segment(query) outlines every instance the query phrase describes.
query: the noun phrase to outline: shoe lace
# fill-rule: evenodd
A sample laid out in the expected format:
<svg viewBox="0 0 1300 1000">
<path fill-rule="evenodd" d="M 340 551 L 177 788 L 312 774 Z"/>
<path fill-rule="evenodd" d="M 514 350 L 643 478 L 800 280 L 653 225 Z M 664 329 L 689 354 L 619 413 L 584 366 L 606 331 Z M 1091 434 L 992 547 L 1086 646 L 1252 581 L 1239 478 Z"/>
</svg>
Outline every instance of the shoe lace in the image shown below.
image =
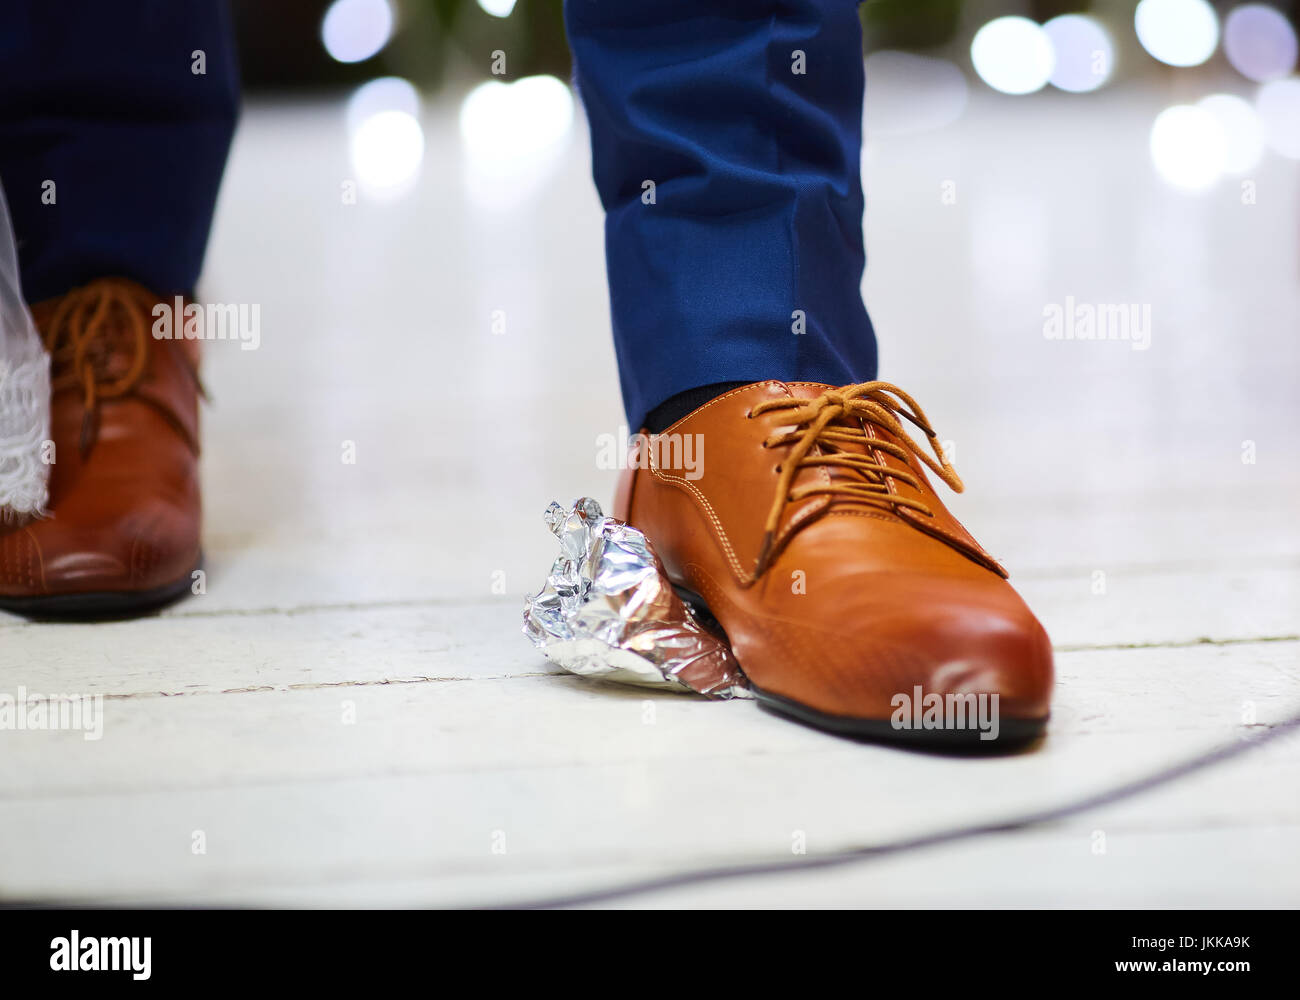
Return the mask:
<svg viewBox="0 0 1300 1000">
<path fill-rule="evenodd" d="M 88 455 L 97 437 L 99 407 L 102 401 L 126 396 L 138 386 L 147 368 L 150 348 L 148 317 L 159 299 L 142 286 L 123 278 L 101 278 L 67 292 L 59 300 L 46 327 L 44 341 L 51 358 L 52 391 L 81 388 L 84 404 L 79 446 L 82 456 Z M 130 344 L 130 363 L 121 374 L 114 375 L 107 369 L 114 352 L 109 338 L 119 330 L 125 330 Z M 206 395 L 195 371 L 187 363 L 183 366 L 194 381 L 200 395 Z"/>
<path fill-rule="evenodd" d="M 928 517 L 934 514 L 926 503 L 891 492 L 887 476 L 920 489 L 920 479 L 908 470 L 888 466 L 872 457 L 872 450 L 887 453 L 907 463 L 910 455 L 916 457 L 957 493 L 965 487 L 938 443 L 938 436 L 914 399 L 897 387 L 884 381 L 872 381 L 829 390 L 811 399 L 783 398 L 765 401 L 752 407 L 751 416 L 787 409 L 791 428 L 765 438 L 764 448 L 790 446 L 790 452 L 778 468 L 779 479 L 765 525 L 765 532 L 754 576 L 759 577 L 767 567 L 780 519 L 787 503 L 821 494 L 889 509 L 911 508 Z M 838 479 L 825 483 L 794 486 L 793 481 L 802 468 L 835 467 L 859 474 L 859 479 Z M 907 420 L 925 435 L 933 458 L 907 433 L 900 418 Z M 890 432 L 901 444 L 869 436 L 863 420 Z"/>
</svg>

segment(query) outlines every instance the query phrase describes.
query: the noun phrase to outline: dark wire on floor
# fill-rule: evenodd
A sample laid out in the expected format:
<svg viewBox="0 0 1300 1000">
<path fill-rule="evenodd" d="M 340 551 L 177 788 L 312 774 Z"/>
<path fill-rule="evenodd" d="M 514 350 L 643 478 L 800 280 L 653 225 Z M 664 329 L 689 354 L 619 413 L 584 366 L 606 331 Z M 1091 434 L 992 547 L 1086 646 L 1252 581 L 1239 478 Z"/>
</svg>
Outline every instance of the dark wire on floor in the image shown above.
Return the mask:
<svg viewBox="0 0 1300 1000">
<path fill-rule="evenodd" d="M 494 905 L 490 909 L 538 909 L 589 906 L 641 894 L 709 882 L 835 867 L 997 833 L 1003 833 L 1039 826 L 1138 795 L 1226 761 L 1290 733 L 1300 727 L 1300 712 L 1258 733 L 1212 749 L 1154 773 L 1066 803 L 1013 817 L 875 845 L 772 861 L 709 867 L 632 881 L 606 888 L 548 898 Z"/>
</svg>

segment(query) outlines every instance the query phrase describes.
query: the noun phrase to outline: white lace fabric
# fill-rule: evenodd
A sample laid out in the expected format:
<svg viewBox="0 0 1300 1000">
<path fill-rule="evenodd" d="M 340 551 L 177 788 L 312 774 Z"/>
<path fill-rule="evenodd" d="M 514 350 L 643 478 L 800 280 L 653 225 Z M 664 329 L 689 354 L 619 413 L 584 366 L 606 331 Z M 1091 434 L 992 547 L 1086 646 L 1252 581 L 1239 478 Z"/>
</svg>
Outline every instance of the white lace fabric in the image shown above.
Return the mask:
<svg viewBox="0 0 1300 1000">
<path fill-rule="evenodd" d="M 48 498 L 48 466 L 43 452 L 50 435 L 50 386 L 49 359 L 22 296 L 17 253 L 7 204 L 0 189 L 0 522 L 6 523 L 45 515 Z"/>
</svg>

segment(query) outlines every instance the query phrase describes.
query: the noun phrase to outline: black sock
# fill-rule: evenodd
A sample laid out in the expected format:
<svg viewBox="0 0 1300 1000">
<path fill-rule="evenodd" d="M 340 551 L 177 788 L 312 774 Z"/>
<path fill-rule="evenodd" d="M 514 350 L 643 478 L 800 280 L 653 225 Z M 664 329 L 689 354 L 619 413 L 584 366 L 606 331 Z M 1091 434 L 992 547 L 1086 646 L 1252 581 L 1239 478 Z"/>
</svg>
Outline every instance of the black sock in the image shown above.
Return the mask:
<svg viewBox="0 0 1300 1000">
<path fill-rule="evenodd" d="M 652 433 L 660 433 L 677 421 L 702 405 L 730 390 L 751 384 L 747 381 L 715 383 L 687 390 L 676 394 L 656 407 L 648 413 L 644 421 L 645 429 Z"/>
</svg>

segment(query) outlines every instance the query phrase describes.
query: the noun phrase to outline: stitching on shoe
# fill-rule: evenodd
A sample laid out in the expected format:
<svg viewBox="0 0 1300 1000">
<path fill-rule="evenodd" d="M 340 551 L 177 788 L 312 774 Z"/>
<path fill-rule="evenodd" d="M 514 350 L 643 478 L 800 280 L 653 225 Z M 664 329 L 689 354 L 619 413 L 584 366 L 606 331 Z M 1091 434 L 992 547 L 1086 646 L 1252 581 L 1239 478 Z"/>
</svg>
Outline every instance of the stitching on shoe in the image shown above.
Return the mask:
<svg viewBox="0 0 1300 1000">
<path fill-rule="evenodd" d="M 731 390 L 726 393 L 711 400 L 707 403 L 685 415 L 659 433 L 666 434 L 684 421 L 735 395 L 748 391 L 758 385 L 774 385 L 783 386 L 788 384 L 773 379 L 754 383 Z"/>
<path fill-rule="evenodd" d="M 29 559 L 29 565 L 39 566 L 40 588 L 43 593 L 49 593 L 49 587 L 44 575 L 44 562 L 43 553 L 40 547 L 39 541 L 31 530 L 30 526 L 24 526 L 23 531 L 27 535 L 31 552 L 33 557 Z M 29 586 L 35 589 L 37 580 L 34 573 L 30 579 Z"/>
<path fill-rule="evenodd" d="M 737 579 L 744 585 L 753 584 L 753 576 L 745 572 L 739 561 L 729 537 L 718 516 L 707 499 L 694 484 L 683 478 L 668 476 L 657 466 L 654 449 L 650 449 L 650 469 L 656 479 L 685 488 L 702 505 L 718 536 L 721 547 Z M 667 434 L 684 421 L 736 395 L 753 389 L 756 385 L 785 387 L 785 383 L 774 379 L 747 385 L 728 391 L 681 418 L 659 433 Z"/>
<path fill-rule="evenodd" d="M 694 484 L 685 479 L 666 475 L 655 464 L 654 454 L 650 454 L 651 472 L 660 481 L 684 488 L 690 492 L 704 508 L 717 533 L 720 545 L 739 582 L 744 586 L 751 586 L 758 579 L 750 572 L 746 572 L 741 565 L 728 535 L 715 511 L 707 499 Z M 828 501 L 819 504 L 815 501 L 796 513 L 779 537 L 784 540 L 789 537 L 795 527 L 823 512 L 828 505 Z M 829 480 L 829 474 L 822 470 L 823 475 Z"/>
<path fill-rule="evenodd" d="M 694 485 L 685 479 L 667 476 L 658 468 L 655 462 L 654 449 L 650 449 L 650 467 L 653 475 L 661 481 L 682 487 L 689 491 L 703 507 L 719 538 L 720 545 L 734 573 L 742 584 L 753 582 L 752 578 L 743 571 L 730 540 L 717 515 L 708 500 Z"/>
<path fill-rule="evenodd" d="M 873 511 L 860 510 L 856 509 L 841 509 L 829 511 L 826 516 L 849 516 L 866 517 L 876 519 L 886 523 L 893 524 L 897 523 L 897 519 L 885 514 Z"/>
<path fill-rule="evenodd" d="M 128 578 L 133 582 L 140 579 L 138 551 L 140 540 L 139 533 L 132 540 L 130 552 L 128 559 L 128 565 L 129 569 Z"/>
</svg>

